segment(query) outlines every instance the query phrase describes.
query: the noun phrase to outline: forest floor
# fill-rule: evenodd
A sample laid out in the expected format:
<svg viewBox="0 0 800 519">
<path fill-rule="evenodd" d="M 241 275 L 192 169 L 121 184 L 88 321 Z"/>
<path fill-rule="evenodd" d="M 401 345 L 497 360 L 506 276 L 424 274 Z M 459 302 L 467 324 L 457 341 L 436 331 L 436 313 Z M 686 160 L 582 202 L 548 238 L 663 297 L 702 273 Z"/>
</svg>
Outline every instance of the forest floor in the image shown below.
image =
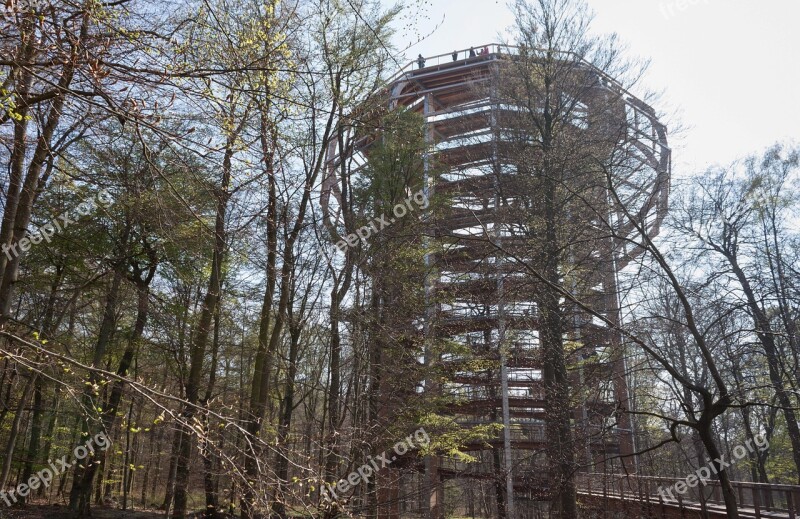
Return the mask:
<svg viewBox="0 0 800 519">
<path fill-rule="evenodd" d="M 29 505 L 23 508 L 11 507 L 13 508 L 0 507 L 0 519 L 74 519 L 74 515 L 66 506 L 60 505 Z M 163 519 L 164 513 L 154 510 L 121 510 L 117 508 L 98 506 L 93 506 L 91 510 L 92 519 Z"/>
</svg>

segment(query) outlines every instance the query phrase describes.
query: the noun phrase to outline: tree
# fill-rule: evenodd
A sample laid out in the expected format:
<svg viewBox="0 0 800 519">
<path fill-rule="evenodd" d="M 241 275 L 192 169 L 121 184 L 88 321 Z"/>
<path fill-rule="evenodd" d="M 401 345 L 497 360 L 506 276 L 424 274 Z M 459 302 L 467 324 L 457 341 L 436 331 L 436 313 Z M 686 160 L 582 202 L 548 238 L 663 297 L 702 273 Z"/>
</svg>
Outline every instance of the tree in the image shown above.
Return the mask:
<svg viewBox="0 0 800 519">
<path fill-rule="evenodd" d="M 786 366 L 783 359 L 790 355 L 796 359 L 796 332 L 797 312 L 792 301 L 790 280 L 787 276 L 786 249 L 780 235 L 789 232 L 781 229 L 779 214 L 790 208 L 794 201 L 788 181 L 798 169 L 798 151 L 775 146 L 765 152 L 763 158 L 750 157 L 745 161 L 743 173 L 736 172 L 735 167 L 705 176 L 696 183 L 698 189 L 688 199 L 680 214 L 680 226 L 687 234 L 698 240 L 700 249 L 719 258 L 716 262 L 710 258 L 710 267 L 725 277 L 730 276 L 738 285 L 740 303 L 746 307 L 767 363 L 769 378 L 785 420 L 797 473 L 800 478 L 800 429 L 796 416 L 797 401 L 791 398 L 786 386 L 795 387 L 795 368 Z"/>
</svg>

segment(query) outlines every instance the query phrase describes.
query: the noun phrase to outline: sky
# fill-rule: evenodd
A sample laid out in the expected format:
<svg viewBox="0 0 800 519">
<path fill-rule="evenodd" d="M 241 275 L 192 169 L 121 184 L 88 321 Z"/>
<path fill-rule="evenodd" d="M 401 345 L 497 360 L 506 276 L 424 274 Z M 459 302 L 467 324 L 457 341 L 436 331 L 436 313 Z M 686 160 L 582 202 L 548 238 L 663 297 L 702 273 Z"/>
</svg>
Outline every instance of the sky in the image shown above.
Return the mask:
<svg viewBox="0 0 800 519">
<path fill-rule="evenodd" d="M 592 31 L 600 35 L 616 32 L 628 48 L 628 57 L 649 59 L 651 63 L 640 92 L 654 90 L 662 94 L 656 108 L 671 129 L 670 144 L 673 149 L 673 176 L 684 177 L 700 173 L 713 164 L 726 164 L 754 153 L 760 153 L 775 142 L 800 143 L 800 0 L 587 0 L 595 15 Z M 513 17 L 504 0 L 422 0 L 423 9 L 412 18 L 403 19 L 394 43 L 405 50 L 408 61 L 418 55 L 430 56 L 499 41 L 499 35 L 512 25 Z"/>
</svg>

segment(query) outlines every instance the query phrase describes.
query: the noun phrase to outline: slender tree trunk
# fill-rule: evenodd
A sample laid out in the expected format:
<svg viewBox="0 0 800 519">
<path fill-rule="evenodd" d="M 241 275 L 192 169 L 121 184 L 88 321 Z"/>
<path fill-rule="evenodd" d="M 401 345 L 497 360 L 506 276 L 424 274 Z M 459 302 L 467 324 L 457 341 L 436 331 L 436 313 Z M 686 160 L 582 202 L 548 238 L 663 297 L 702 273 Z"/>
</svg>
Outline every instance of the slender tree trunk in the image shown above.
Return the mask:
<svg viewBox="0 0 800 519">
<path fill-rule="evenodd" d="M 119 295 L 123 277 L 122 266 L 117 263 L 115 267 L 112 282 L 107 295 L 100 331 L 94 350 L 92 366 L 96 367 L 101 366 L 107 347 L 111 340 L 116 327 L 117 318 L 116 314 Z M 97 469 L 97 463 L 87 463 L 77 466 L 70 493 L 69 508 L 80 516 L 88 516 L 91 499 L 92 480 Z M 88 375 L 88 382 L 83 397 L 84 406 L 88 409 L 93 409 L 97 406 L 93 387 L 98 384 L 99 376 L 92 370 Z M 123 242 L 127 243 L 127 231 Z M 77 468 L 82 465 L 83 469 Z M 107 426 L 106 430 L 111 430 Z"/>
<path fill-rule="evenodd" d="M 265 290 L 260 313 L 258 337 L 258 346 L 255 358 L 253 375 L 250 391 L 248 418 L 246 422 L 246 442 L 245 473 L 248 481 L 253 482 L 258 478 L 259 474 L 257 461 L 261 451 L 257 438 L 260 432 L 266 409 L 269 391 L 269 385 L 275 353 L 270 347 L 270 329 L 272 322 L 274 292 L 277 279 L 277 236 L 278 230 L 277 191 L 274 167 L 275 140 L 277 136 L 269 130 L 269 124 L 266 114 L 262 108 L 261 127 L 261 144 L 268 181 L 267 226 L 267 257 Z M 252 485 L 245 485 L 243 489 L 242 512 L 242 519 L 250 519 L 254 516 L 255 492 Z"/>
<path fill-rule="evenodd" d="M 73 78 L 81 46 L 79 42 L 74 42 L 72 46 L 70 59 L 66 61 L 58 82 L 57 94 L 52 100 L 45 123 L 38 138 L 36 147 L 32 155 L 18 198 L 9 193 L 17 204 L 13 220 L 4 218 L 0 231 L 0 240 L 11 238 L 11 243 L 18 243 L 24 237 L 27 230 L 35 201 L 40 191 L 40 183 L 43 179 L 42 168 L 51 156 L 51 142 L 59 123 L 68 91 Z M 20 254 L 15 254 L 6 262 L 5 256 L 0 261 L 0 265 L 5 266 L 0 283 L 0 320 L 6 319 L 10 313 L 14 285 L 17 280 Z M 89 9 L 83 11 L 81 34 L 84 34 L 91 20 Z M 14 148 L 16 152 L 22 151 L 23 155 L 12 158 L 12 164 L 17 160 L 24 161 L 24 140 L 21 149 Z M 4 235 L 13 227 L 13 232 L 8 238 Z M 10 212 L 8 205 L 4 211 Z M 18 172 L 13 174 L 19 179 Z M 51 160 L 48 173 L 52 166 Z M 22 126 L 19 131 L 25 131 Z"/>
<path fill-rule="evenodd" d="M 331 292 L 331 301 L 329 313 L 330 324 L 329 377 L 329 385 L 324 406 L 325 412 L 327 431 L 324 437 L 324 474 L 326 482 L 338 481 L 338 449 L 336 433 L 339 427 L 339 396 L 341 392 L 341 339 L 339 330 L 340 316 L 340 306 L 350 288 L 352 280 L 353 266 L 349 251 L 346 256 L 344 267 L 339 276 L 334 278 L 334 282 Z M 330 519 L 338 514 L 335 507 L 330 507 L 326 512 L 326 519 Z M 377 413 L 377 403 L 373 400 L 371 407 L 373 412 Z M 372 395 L 373 399 L 377 399 L 377 395 Z"/>
<path fill-rule="evenodd" d="M 286 506 L 286 501 L 288 497 L 286 490 L 288 483 L 289 456 L 288 439 L 291 428 L 292 415 L 294 407 L 295 379 L 297 372 L 297 359 L 299 348 L 300 334 L 303 326 L 298 323 L 293 323 L 290 328 L 290 345 L 287 372 L 278 433 L 279 446 L 277 454 L 276 467 L 276 475 L 278 482 L 278 489 L 273 506 L 273 512 L 281 519 L 287 519 Z"/>
<path fill-rule="evenodd" d="M 775 391 L 775 395 L 784 415 L 788 434 L 792 448 L 792 454 L 797 478 L 800 483 L 800 428 L 794 406 L 784 384 L 780 358 L 768 317 L 759 305 L 751 285 L 744 272 L 739 265 L 737 257 L 730 251 L 723 251 L 731 266 L 734 274 L 740 283 L 753 319 L 757 335 L 762 346 L 768 363 L 770 381 Z"/>
<path fill-rule="evenodd" d="M 27 457 L 22 475 L 22 481 L 27 482 L 33 473 L 34 465 L 39 456 L 43 413 L 42 399 L 45 380 L 44 377 L 39 376 L 35 382 L 33 415 L 31 421 L 31 433 Z M 56 275 L 51 285 L 40 329 L 42 338 L 51 339 L 56 296 L 64 275 L 65 269 L 59 265 L 56 269 Z M 41 486 L 39 496 L 43 490 Z"/>
<path fill-rule="evenodd" d="M 212 345 L 212 354 L 209 381 L 203 401 L 204 412 L 202 417 L 205 434 L 201 440 L 201 448 L 204 470 L 204 486 L 206 501 L 205 515 L 207 519 L 213 519 L 220 516 L 217 490 L 216 490 L 214 470 L 214 455 L 212 451 L 211 431 L 207 406 L 213 395 L 215 385 L 218 353 L 220 340 L 220 315 L 219 304 L 214 317 L 214 331 Z"/>
<path fill-rule="evenodd" d="M 369 323 L 371 338 L 370 342 L 368 371 L 369 375 L 368 398 L 368 424 L 373 425 L 378 424 L 380 403 L 383 343 L 381 335 L 380 324 L 381 305 L 380 300 L 380 286 L 381 280 L 380 276 L 375 276 L 370 303 L 372 318 Z M 380 512 L 380 498 L 377 478 L 371 478 L 367 485 L 367 496 L 368 504 L 367 511 L 369 519 L 377 519 Z"/>
<path fill-rule="evenodd" d="M 275 215 L 274 222 L 268 224 L 268 250 L 267 285 L 261 312 L 261 321 L 259 325 L 259 343 L 251 391 L 251 400 L 247 428 L 249 446 L 246 450 L 245 471 L 250 484 L 243 489 L 242 515 L 243 519 L 252 519 L 255 500 L 255 485 L 258 474 L 259 437 L 269 396 L 271 377 L 275 356 L 281 339 L 290 298 L 292 280 L 295 264 L 295 245 L 305 225 L 305 218 L 313 191 L 312 187 L 321 167 L 323 154 L 319 154 L 311 172 L 306 180 L 302 197 L 298 205 L 294 222 L 285 222 L 287 231 L 284 236 L 280 278 L 281 282 L 277 308 L 272 308 L 276 269 L 275 262 L 277 251 L 277 204 L 276 188 L 272 162 L 278 137 L 276 127 L 267 121 L 265 107 L 261 107 L 261 136 L 262 154 L 267 163 L 269 184 L 269 196 L 268 215 Z M 270 311 L 274 317 L 271 320 L 272 327 L 269 333 L 269 342 L 264 347 Z M 329 134 L 332 123 L 332 114 L 326 127 L 325 136 Z"/>
<path fill-rule="evenodd" d="M 30 107 L 25 103 L 21 103 L 18 108 L 19 118 L 13 120 L 14 130 L 10 161 L 9 177 L 2 221 L 0 225 L 0 245 L 6 246 L 12 243 L 14 224 L 18 206 L 26 155 L 26 140 L 28 136 L 29 111 Z M 26 18 L 22 27 L 24 34 L 22 43 L 17 50 L 18 63 L 30 62 L 34 56 L 36 45 L 36 32 L 30 20 Z M 31 69 L 27 67 L 22 67 L 17 71 L 19 79 L 13 90 L 21 97 L 29 96 L 34 75 Z M 11 258 L 3 253 L 0 257 L 0 285 L 8 262 Z"/>
<path fill-rule="evenodd" d="M 331 333 L 330 340 L 330 364 L 329 368 L 330 378 L 327 396 L 327 433 L 325 441 L 326 452 L 324 473 L 326 482 L 332 482 L 338 480 L 338 448 L 336 435 L 339 425 L 339 397 L 341 390 L 341 341 L 339 329 L 339 308 L 338 293 L 334 287 L 333 299 L 331 303 L 330 316 L 331 321 L 330 326 Z M 330 519 L 338 515 L 335 507 L 330 507 L 326 514 L 326 519 Z"/>
<path fill-rule="evenodd" d="M 721 454 L 714 440 L 710 423 L 701 423 L 697 430 L 702 441 L 711 460 L 711 464 L 715 466 L 722 491 L 727 517 L 731 519 L 738 519 L 738 508 L 734 490 L 732 486 L 726 469 L 722 468 L 716 460 L 720 458 Z"/>
<path fill-rule="evenodd" d="M 124 460 L 122 466 L 123 477 L 122 482 L 122 492 L 123 496 L 122 501 L 122 510 L 127 510 L 128 498 L 130 484 L 130 480 L 132 476 L 132 472 L 130 468 L 133 463 L 131 449 L 131 429 L 133 422 L 132 420 L 133 416 L 134 401 L 133 397 L 130 401 L 127 420 L 128 425 L 125 429 L 125 439 L 126 441 L 124 453 Z"/>
<path fill-rule="evenodd" d="M 165 496 L 162 506 L 166 516 L 169 516 L 174 495 L 175 481 L 177 466 L 177 462 L 180 451 L 180 443 L 182 440 L 182 433 L 177 429 L 174 430 L 169 469 L 167 476 Z"/>
<path fill-rule="evenodd" d="M 181 439 L 177 459 L 174 497 L 175 505 L 172 515 L 173 519 L 182 519 L 186 516 L 188 503 L 188 496 L 189 474 L 194 435 L 192 426 L 199 401 L 199 391 L 202 379 L 203 362 L 210 328 L 211 317 L 215 309 L 220 288 L 219 283 L 218 269 L 213 269 L 209 289 L 205 298 L 190 357 L 190 370 L 186 385 L 186 403 L 181 414 L 181 423 L 177 426 Z M 220 247 L 219 255 L 215 249 L 215 266 L 221 262 L 222 251 Z"/>
<path fill-rule="evenodd" d="M 23 388 L 9 435 L 4 454 L 4 460 L 2 468 L 2 473 L 0 473 L 0 489 L 6 488 L 8 483 L 16 442 L 18 438 L 25 406 L 36 381 L 38 377 L 38 373 L 32 372 Z"/>
<path fill-rule="evenodd" d="M 42 460 L 49 460 L 54 438 L 54 434 L 58 420 L 58 416 L 60 400 L 59 396 L 60 390 L 60 385 L 55 385 L 53 389 L 54 394 L 52 403 L 49 407 L 49 416 L 47 428 L 45 435 L 45 441 L 42 453 Z M 46 487 L 41 486 L 36 492 L 39 497 L 43 496 Z"/>
<path fill-rule="evenodd" d="M 151 508 L 150 504 L 155 504 L 151 501 L 154 499 L 152 491 L 148 500 L 148 488 L 158 481 L 161 456 L 160 455 L 164 429 L 159 426 L 156 432 L 149 437 L 149 448 L 146 463 L 147 463 L 143 479 L 141 491 L 141 504 L 143 508 Z M 157 452 L 160 456 L 155 456 Z"/>
<path fill-rule="evenodd" d="M 21 481 L 26 483 L 33 473 L 34 463 L 39 456 L 42 423 L 43 405 L 42 407 L 43 377 L 37 375 L 34 387 L 34 394 L 33 413 L 31 419 L 31 429 L 30 440 L 27 453 L 27 457 L 22 474 Z M 28 497 L 23 497 L 22 502 L 24 503 Z"/>
<path fill-rule="evenodd" d="M 222 179 L 216 194 L 217 199 L 214 232 L 214 244 L 211 265 L 211 273 L 191 347 L 189 373 L 186 383 L 186 403 L 181 414 L 181 422 L 178 429 L 181 436 L 176 467 L 173 519 L 182 519 L 186 516 L 188 501 L 189 470 L 194 437 L 192 426 L 199 401 L 199 392 L 202 379 L 203 367 L 213 317 L 216 313 L 221 291 L 222 265 L 224 261 L 227 234 L 225 226 L 226 222 L 227 206 L 230 196 L 231 170 L 235 144 L 238 140 L 238 135 L 246 118 L 243 118 L 242 123 L 228 138 L 222 166 Z"/>
<path fill-rule="evenodd" d="M 9 368 L 10 358 L 6 357 L 3 362 L 3 370 L 2 377 L 0 377 L 0 408 L 0 426 L 1 428 L 9 409 L 11 391 L 14 386 L 14 383 L 16 371 Z M 5 388 L 5 393 L 2 392 L 2 388 Z"/>
<path fill-rule="evenodd" d="M 495 477 L 493 483 L 495 494 L 495 500 L 497 508 L 497 517 L 500 519 L 504 519 L 507 517 L 506 512 L 506 502 L 505 498 L 506 486 L 506 477 L 502 462 L 500 449 L 494 448 L 496 449 L 492 449 L 492 459 Z M 496 412 L 494 412 L 493 420 L 497 420 Z"/>
<path fill-rule="evenodd" d="M 81 436 L 81 424 L 82 420 L 80 415 L 76 415 L 73 427 L 68 430 L 74 431 L 74 435 L 71 442 L 72 445 L 77 445 L 78 440 Z M 61 475 L 57 496 L 63 496 L 64 493 L 69 472 L 65 470 Z M 77 474 L 77 466 L 76 469 L 72 474 Z"/>
<path fill-rule="evenodd" d="M 102 505 L 104 494 L 104 476 L 108 473 L 114 472 L 110 457 L 106 457 L 103 461 L 99 463 L 96 469 L 97 473 L 97 477 L 95 478 L 94 491 L 94 501 L 95 505 Z M 110 494 L 109 483 L 105 482 L 105 491 L 106 495 Z"/>
</svg>

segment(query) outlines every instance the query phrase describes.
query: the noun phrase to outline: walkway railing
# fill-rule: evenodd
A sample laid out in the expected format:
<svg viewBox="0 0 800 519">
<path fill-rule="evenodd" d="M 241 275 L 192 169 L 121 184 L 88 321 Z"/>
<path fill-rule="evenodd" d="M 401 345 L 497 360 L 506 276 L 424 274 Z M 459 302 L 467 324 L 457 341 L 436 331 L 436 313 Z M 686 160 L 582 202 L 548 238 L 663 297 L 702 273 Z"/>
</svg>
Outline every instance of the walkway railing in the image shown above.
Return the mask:
<svg viewBox="0 0 800 519">
<path fill-rule="evenodd" d="M 696 482 L 682 494 L 675 490 L 676 483 L 682 482 L 686 485 L 686 479 L 630 475 L 588 473 L 578 475 L 578 489 L 581 494 L 594 497 L 600 497 L 649 505 L 663 505 L 675 507 L 681 510 L 724 511 L 724 502 L 719 481 L 709 480 L 704 483 Z M 786 517 L 794 519 L 800 514 L 800 486 L 792 485 L 739 482 L 732 482 L 740 513 L 747 517 Z"/>
<path fill-rule="evenodd" d="M 636 99 L 633 95 L 615 79 L 610 76 L 583 57 L 569 51 L 563 51 L 543 49 L 496 43 L 489 43 L 466 49 L 459 49 L 455 51 L 457 56 L 456 60 L 452 60 L 452 52 L 424 57 L 424 68 L 434 67 L 451 63 L 463 63 L 483 57 L 480 53 L 484 48 L 488 48 L 488 56 L 507 55 L 518 55 L 522 52 L 532 55 L 542 55 L 555 54 L 566 59 L 576 60 L 595 71 L 609 88 L 619 95 Z M 413 59 L 387 79 L 383 84 L 390 85 L 411 71 L 420 69 L 418 59 Z M 472 48 L 477 56 L 472 57 L 469 53 Z"/>
</svg>

